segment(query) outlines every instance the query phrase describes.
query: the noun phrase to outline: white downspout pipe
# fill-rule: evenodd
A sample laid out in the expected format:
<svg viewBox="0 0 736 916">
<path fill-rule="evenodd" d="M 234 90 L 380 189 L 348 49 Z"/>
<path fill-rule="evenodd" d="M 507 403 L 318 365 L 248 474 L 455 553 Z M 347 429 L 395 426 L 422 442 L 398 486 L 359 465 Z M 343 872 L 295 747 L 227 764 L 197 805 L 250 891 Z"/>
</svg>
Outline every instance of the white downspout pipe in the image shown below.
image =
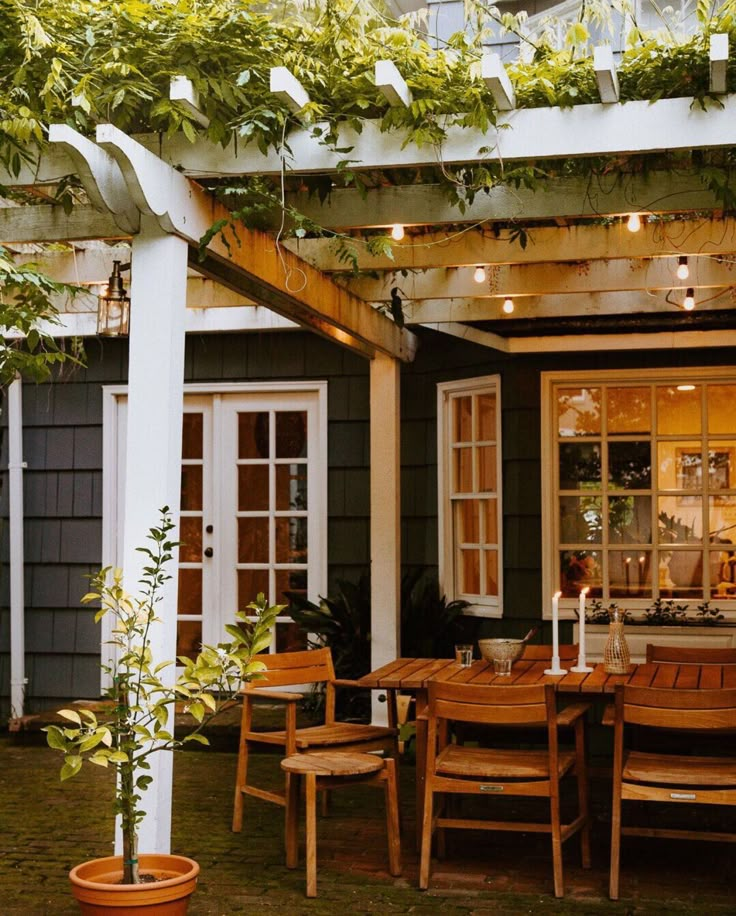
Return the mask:
<svg viewBox="0 0 736 916">
<path fill-rule="evenodd" d="M 25 623 L 23 470 L 27 466 L 23 459 L 22 381 L 19 375 L 8 388 L 9 475 L 9 524 L 10 558 L 10 685 L 11 719 L 18 719 L 24 715 L 24 703 L 27 680 L 25 673 Z"/>
</svg>

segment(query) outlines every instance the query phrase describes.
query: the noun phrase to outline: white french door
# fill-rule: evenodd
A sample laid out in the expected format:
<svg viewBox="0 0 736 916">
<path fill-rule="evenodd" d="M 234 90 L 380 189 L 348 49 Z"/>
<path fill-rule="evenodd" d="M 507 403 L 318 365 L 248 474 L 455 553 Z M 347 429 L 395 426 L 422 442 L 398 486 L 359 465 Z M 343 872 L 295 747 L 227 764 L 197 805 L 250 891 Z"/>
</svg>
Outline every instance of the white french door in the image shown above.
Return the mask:
<svg viewBox="0 0 736 916">
<path fill-rule="evenodd" d="M 243 610 L 262 591 L 271 603 L 288 604 L 287 592 L 296 592 L 315 600 L 325 592 L 327 572 L 326 553 L 327 508 L 326 503 L 326 383 L 303 386 L 284 383 L 274 386 L 212 386 L 185 390 L 183 417 L 177 655 L 195 655 L 202 643 L 214 644 L 225 637 L 225 624 L 235 622 L 235 610 Z M 105 562 L 119 565 L 118 545 L 124 489 L 124 448 L 127 399 L 123 390 L 105 389 L 113 400 L 106 400 L 105 529 Z M 303 648 L 304 639 L 287 611 L 277 621 L 272 650 Z"/>
</svg>

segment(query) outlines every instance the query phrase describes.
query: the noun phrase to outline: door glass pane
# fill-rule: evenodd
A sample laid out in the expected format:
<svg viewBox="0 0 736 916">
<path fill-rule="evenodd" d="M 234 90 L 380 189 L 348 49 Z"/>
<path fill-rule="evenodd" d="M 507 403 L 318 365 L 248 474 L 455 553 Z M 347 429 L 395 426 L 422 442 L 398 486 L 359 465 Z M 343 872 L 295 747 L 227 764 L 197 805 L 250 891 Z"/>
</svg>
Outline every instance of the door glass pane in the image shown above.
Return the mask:
<svg viewBox="0 0 736 916">
<path fill-rule="evenodd" d="M 658 515 L 659 541 L 660 545 L 691 543 L 698 543 L 702 542 L 703 525 L 702 498 L 695 496 L 659 496 L 658 501 Z"/>
<path fill-rule="evenodd" d="M 647 597 L 651 595 L 650 554 L 631 551 L 610 551 L 609 556 L 609 571 L 610 593 L 611 597 Z"/>
<path fill-rule="evenodd" d="M 719 551 L 711 551 L 709 555 L 711 596 L 721 598 L 736 597 L 736 550 L 733 549 L 733 545 L 728 546 L 724 545 Z"/>
<path fill-rule="evenodd" d="M 610 486 L 617 489 L 649 489 L 651 485 L 651 449 L 650 442 L 627 442 L 610 442 L 608 448 L 608 457 L 609 463 L 608 474 Z"/>
<path fill-rule="evenodd" d="M 495 446 L 483 446 L 477 448 L 479 473 L 479 492 L 495 492 L 497 488 L 497 481 L 496 468 L 497 454 Z"/>
<path fill-rule="evenodd" d="M 480 594 L 480 576 L 479 551 L 470 549 L 459 550 L 459 563 L 460 567 L 458 579 L 460 586 L 459 592 L 466 595 L 476 595 Z"/>
<path fill-rule="evenodd" d="M 308 584 L 308 575 L 307 570 L 276 570 L 276 586 L 277 602 L 283 604 L 288 604 L 288 599 L 284 592 L 296 592 L 306 597 Z"/>
<path fill-rule="evenodd" d="M 466 447 L 453 450 L 452 455 L 455 463 L 454 476 L 454 486 L 455 492 L 464 493 L 469 493 L 473 491 L 472 458 L 472 448 Z"/>
<path fill-rule="evenodd" d="M 177 639 L 176 656 L 184 656 L 193 659 L 199 654 L 202 644 L 202 625 L 201 621 L 191 621 L 187 620 L 178 622 L 177 631 Z"/>
<path fill-rule="evenodd" d="M 307 413 L 300 411 L 285 411 L 276 413 L 276 458 L 307 458 Z"/>
<path fill-rule="evenodd" d="M 203 470 L 201 465 L 183 465 L 181 479 L 181 510 L 188 511 L 201 511 L 203 507 Z"/>
<path fill-rule="evenodd" d="M 669 579 L 666 586 L 661 587 L 660 591 L 666 593 L 668 588 L 671 592 L 673 597 L 695 597 L 702 591 L 703 570 L 702 566 L 703 556 L 701 551 L 687 550 L 673 550 L 668 561 L 668 573 Z"/>
<path fill-rule="evenodd" d="M 707 390 L 708 431 L 712 434 L 733 434 L 736 423 L 735 411 L 736 399 L 736 385 L 708 385 Z"/>
<path fill-rule="evenodd" d="M 562 496 L 559 501 L 560 515 L 560 543 L 579 543 L 583 542 L 598 543 L 602 540 L 602 501 L 600 496 L 592 497 Z"/>
<path fill-rule="evenodd" d="M 657 430 L 660 435 L 698 435 L 701 431 L 701 388 L 698 384 L 690 390 L 681 390 L 676 386 L 658 386 L 656 390 L 657 406 Z"/>
<path fill-rule="evenodd" d="M 608 433 L 613 435 L 647 433 L 651 432 L 651 397 L 649 388 L 627 387 L 610 387 L 607 394 L 607 425 Z"/>
<path fill-rule="evenodd" d="M 453 398 L 453 442 L 472 442 L 472 398 L 468 396 Z"/>
<path fill-rule="evenodd" d="M 182 459 L 201 459 L 203 456 L 203 413 L 197 413 L 185 412 L 183 416 Z"/>
<path fill-rule="evenodd" d="M 477 430 L 476 439 L 480 441 L 495 441 L 496 437 L 496 399 L 495 394 L 481 394 L 476 398 L 477 420 Z"/>
<path fill-rule="evenodd" d="M 304 510 L 308 509 L 307 498 L 307 464 L 278 464 L 276 468 L 276 510 L 283 510 L 293 509 Z"/>
<path fill-rule="evenodd" d="M 188 615 L 198 615 L 202 613 L 202 568 L 185 568 L 179 569 L 178 580 L 178 613 Z"/>
<path fill-rule="evenodd" d="M 237 555 L 239 563 L 269 563 L 269 517 L 247 517 L 237 519 L 238 531 L 238 542 Z"/>
<path fill-rule="evenodd" d="M 299 651 L 308 648 L 307 643 L 307 636 L 296 623 L 290 622 L 279 622 L 276 628 L 276 652 Z"/>
<path fill-rule="evenodd" d="M 682 441 L 678 442 L 659 442 L 658 447 L 658 489 L 700 490 L 702 486 L 702 455 L 700 442 L 694 441 Z"/>
<path fill-rule="evenodd" d="M 601 429 L 601 389 L 575 388 L 570 389 L 559 389 L 557 393 L 557 407 L 558 433 L 560 437 L 600 435 Z"/>
<path fill-rule="evenodd" d="M 238 470 L 238 510 L 243 511 L 258 511 L 267 510 L 269 501 L 268 465 L 239 465 Z"/>
<path fill-rule="evenodd" d="M 179 558 L 180 562 L 200 562 L 202 555 L 202 518 L 182 516 L 180 520 L 180 537 Z"/>
<path fill-rule="evenodd" d="M 496 498 L 489 498 L 482 501 L 482 504 L 485 517 L 485 543 L 498 543 L 499 539 L 498 534 L 498 504 Z"/>
<path fill-rule="evenodd" d="M 608 506 L 608 531 L 610 543 L 652 543 L 651 500 L 650 496 L 632 496 L 620 497 L 609 497 Z"/>
<path fill-rule="evenodd" d="M 303 517 L 294 517 L 290 518 L 279 518 L 275 519 L 276 531 L 276 563 L 307 563 L 307 519 Z"/>
<path fill-rule="evenodd" d="M 594 443 L 561 443 L 559 449 L 560 458 L 559 463 L 560 480 L 559 485 L 561 490 L 589 489 L 593 488 L 600 489 L 601 485 L 601 451 L 600 444 Z"/>
<path fill-rule="evenodd" d="M 563 597 L 578 597 L 582 588 L 589 587 L 588 598 L 601 596 L 601 551 L 586 551 L 560 551 L 560 587 Z"/>
<path fill-rule="evenodd" d="M 238 412 L 238 457 L 244 459 L 265 458 L 269 457 L 269 416 L 267 412 Z"/>
<path fill-rule="evenodd" d="M 486 578 L 486 595 L 498 596 L 498 552 L 494 550 L 485 550 L 485 556 Z"/>
<path fill-rule="evenodd" d="M 736 543 L 736 494 L 720 494 L 709 497 L 709 522 L 710 540 L 714 543 Z"/>
<path fill-rule="evenodd" d="M 267 569 L 239 569 L 237 572 L 238 584 L 238 608 L 243 611 L 248 604 L 255 600 L 258 593 L 264 593 L 267 597 L 269 593 L 269 577 Z"/>
<path fill-rule="evenodd" d="M 736 444 L 732 440 L 715 443 L 709 443 L 708 460 L 708 488 L 712 491 L 728 490 L 736 487 L 736 475 L 731 472 L 732 467 L 736 473 Z M 736 415 L 733 422 L 736 423 Z"/>
<path fill-rule="evenodd" d="M 471 499 L 463 499 L 455 502 L 456 531 L 456 535 L 455 539 L 456 543 L 478 543 L 480 538 L 479 521 L 479 501 Z"/>
</svg>

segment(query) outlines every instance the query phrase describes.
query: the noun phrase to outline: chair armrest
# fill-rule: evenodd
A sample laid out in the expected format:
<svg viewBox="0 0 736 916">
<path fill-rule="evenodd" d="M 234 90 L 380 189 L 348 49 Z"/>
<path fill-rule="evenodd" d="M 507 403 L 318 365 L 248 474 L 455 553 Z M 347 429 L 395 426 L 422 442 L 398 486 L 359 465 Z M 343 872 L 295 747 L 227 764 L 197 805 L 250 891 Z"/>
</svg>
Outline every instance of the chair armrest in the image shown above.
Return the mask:
<svg viewBox="0 0 736 916">
<path fill-rule="evenodd" d="M 574 725 L 577 720 L 582 716 L 584 716 L 591 707 L 590 703 L 575 703 L 565 708 L 558 713 L 557 718 L 557 726 L 569 726 Z"/>
<path fill-rule="evenodd" d="M 276 700 L 289 703 L 294 703 L 303 699 L 303 694 L 299 693 L 272 690 L 267 688 L 245 688 L 240 691 L 241 694 L 250 698 L 263 698 Z"/>
</svg>

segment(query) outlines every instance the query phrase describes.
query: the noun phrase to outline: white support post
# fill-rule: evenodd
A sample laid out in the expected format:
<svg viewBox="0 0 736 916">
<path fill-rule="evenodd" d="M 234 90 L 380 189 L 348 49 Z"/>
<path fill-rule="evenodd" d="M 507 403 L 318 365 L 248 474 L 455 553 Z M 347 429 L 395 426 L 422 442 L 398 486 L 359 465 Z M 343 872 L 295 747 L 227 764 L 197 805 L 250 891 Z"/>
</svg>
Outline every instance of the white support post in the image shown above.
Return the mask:
<svg viewBox="0 0 736 916">
<path fill-rule="evenodd" d="M 375 84 L 392 107 L 409 107 L 413 99 L 412 92 L 392 60 L 380 60 L 375 62 Z"/>
<path fill-rule="evenodd" d="M 371 584 L 371 665 L 374 669 L 398 657 L 400 649 L 400 585 L 401 563 L 400 540 L 400 376 L 399 361 L 378 353 L 370 364 L 370 442 Z M 387 719 L 387 706 L 379 704 L 378 697 L 374 692 L 372 704 L 372 719 L 374 723 L 385 723 Z"/>
<path fill-rule="evenodd" d="M 486 51 L 481 58 L 481 76 L 493 97 L 498 110 L 505 111 L 513 110 L 516 105 L 515 93 L 512 83 L 498 54 Z"/>
<path fill-rule="evenodd" d="M 25 606 L 24 583 L 24 527 L 23 470 L 26 466 L 23 456 L 22 382 L 19 376 L 8 387 L 9 481 L 9 540 L 10 562 L 10 688 L 11 718 L 23 717 L 26 680 L 25 673 Z"/>
<path fill-rule="evenodd" d="M 287 67 L 279 66 L 270 69 L 270 92 L 286 104 L 294 114 L 298 114 L 310 100 L 309 94 L 299 81 Z"/>
<path fill-rule="evenodd" d="M 601 102 L 607 104 L 618 102 L 620 98 L 619 84 L 612 49 L 609 45 L 595 47 L 593 63 Z"/>
<path fill-rule="evenodd" d="M 727 89 L 727 71 L 729 51 L 729 38 L 728 33 L 711 34 L 710 41 L 709 57 L 710 63 L 710 93 L 715 94 L 725 94 Z"/>
<path fill-rule="evenodd" d="M 201 108 L 199 94 L 190 79 L 182 75 L 178 75 L 171 78 L 170 82 L 169 95 L 170 100 L 178 102 L 189 113 L 192 118 L 205 128 L 209 126 L 210 120 Z"/>
<path fill-rule="evenodd" d="M 146 558 L 135 549 L 146 544 L 147 531 L 158 522 L 158 510 L 167 504 L 178 532 L 180 493 L 187 258 L 187 242 L 175 236 L 164 234 L 153 218 L 143 218 L 143 232 L 132 240 L 131 295 L 131 329 L 130 333 L 123 550 L 124 573 L 127 590 L 135 594 Z M 172 780 L 172 753 L 164 750 L 150 757 L 153 783 L 144 794 L 145 817 L 140 828 L 140 852 L 169 853 L 170 847 Z M 178 584 L 174 568 L 172 578 L 166 583 L 156 612 L 162 621 L 151 628 L 152 653 L 156 662 L 175 659 Z M 174 681 L 174 665 L 162 670 L 162 680 Z"/>
</svg>

